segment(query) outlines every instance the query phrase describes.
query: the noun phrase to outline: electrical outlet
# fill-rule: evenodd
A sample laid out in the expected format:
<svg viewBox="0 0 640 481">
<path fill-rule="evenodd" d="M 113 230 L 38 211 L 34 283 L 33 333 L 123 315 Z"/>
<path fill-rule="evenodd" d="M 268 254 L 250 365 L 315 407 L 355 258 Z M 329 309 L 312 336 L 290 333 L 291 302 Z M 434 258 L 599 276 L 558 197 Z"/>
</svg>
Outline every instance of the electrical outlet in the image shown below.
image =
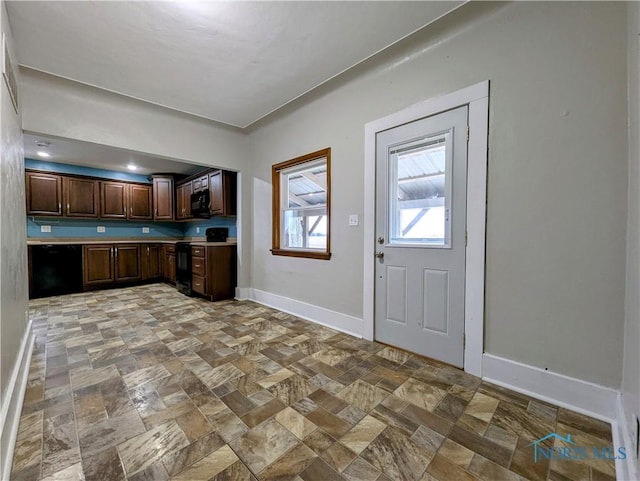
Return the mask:
<svg viewBox="0 0 640 481">
<path fill-rule="evenodd" d="M 358 226 L 359 224 L 359 218 L 357 214 L 352 214 L 350 215 L 349 216 L 349 226 Z"/>
<path fill-rule="evenodd" d="M 51 231 L 51 226 L 49 225 L 41 225 L 41 232 L 46 233 L 50 233 Z"/>
<path fill-rule="evenodd" d="M 104 233 L 106 232 L 106 228 L 103 226 L 97 226 L 97 232 L 100 233 Z"/>
<path fill-rule="evenodd" d="M 200 227 L 196 227 L 196 233 L 200 233 Z"/>
<path fill-rule="evenodd" d="M 142 232 L 143 234 L 147 234 L 151 232 L 150 231 L 149 227 L 142 227 Z"/>
</svg>

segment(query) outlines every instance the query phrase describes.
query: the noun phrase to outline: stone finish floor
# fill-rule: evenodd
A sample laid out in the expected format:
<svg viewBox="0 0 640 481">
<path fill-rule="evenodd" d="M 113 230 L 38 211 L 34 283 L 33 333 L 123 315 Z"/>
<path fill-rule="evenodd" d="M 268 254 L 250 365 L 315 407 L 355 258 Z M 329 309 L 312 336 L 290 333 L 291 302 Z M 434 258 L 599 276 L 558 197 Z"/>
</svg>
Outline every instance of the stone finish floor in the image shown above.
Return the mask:
<svg viewBox="0 0 640 481">
<path fill-rule="evenodd" d="M 610 425 L 493 385 L 445 364 L 368 341 L 364 341 L 248 301 L 211 302 L 185 297 L 168 285 L 156 284 L 33 300 L 30 305 L 36 339 L 14 457 L 11 480 L 86 481 L 198 480 L 393 481 L 537 480 L 614 481 L 614 462 L 601 460 L 565 461 L 543 459 L 535 463 L 530 443 L 553 431 L 570 436 L 579 445 L 611 445 Z"/>
</svg>

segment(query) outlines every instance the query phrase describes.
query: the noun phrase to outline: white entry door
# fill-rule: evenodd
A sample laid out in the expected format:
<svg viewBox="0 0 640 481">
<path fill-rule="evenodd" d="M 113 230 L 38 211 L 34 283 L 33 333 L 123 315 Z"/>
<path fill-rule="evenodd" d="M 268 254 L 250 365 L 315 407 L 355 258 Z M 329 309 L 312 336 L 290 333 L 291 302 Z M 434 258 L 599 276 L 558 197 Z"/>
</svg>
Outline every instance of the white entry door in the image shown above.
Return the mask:
<svg viewBox="0 0 640 481">
<path fill-rule="evenodd" d="M 374 332 L 376 340 L 463 368 L 464 340 L 464 326 L 467 142 L 468 108 L 465 106 L 387 130 L 376 134 L 376 216 L 375 323 Z"/>
</svg>

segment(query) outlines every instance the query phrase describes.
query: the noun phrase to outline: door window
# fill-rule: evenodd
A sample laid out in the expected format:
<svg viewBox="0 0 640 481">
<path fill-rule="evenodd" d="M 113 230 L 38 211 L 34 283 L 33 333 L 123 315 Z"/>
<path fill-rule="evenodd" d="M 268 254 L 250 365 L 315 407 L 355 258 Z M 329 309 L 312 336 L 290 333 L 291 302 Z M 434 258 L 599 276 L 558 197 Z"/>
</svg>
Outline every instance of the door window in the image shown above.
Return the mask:
<svg viewBox="0 0 640 481">
<path fill-rule="evenodd" d="M 411 141 L 389 147 L 389 203 L 387 224 L 389 244 L 431 247 L 450 247 L 450 208 L 452 155 L 450 142 L 451 132 L 447 131 L 434 136 Z"/>
</svg>

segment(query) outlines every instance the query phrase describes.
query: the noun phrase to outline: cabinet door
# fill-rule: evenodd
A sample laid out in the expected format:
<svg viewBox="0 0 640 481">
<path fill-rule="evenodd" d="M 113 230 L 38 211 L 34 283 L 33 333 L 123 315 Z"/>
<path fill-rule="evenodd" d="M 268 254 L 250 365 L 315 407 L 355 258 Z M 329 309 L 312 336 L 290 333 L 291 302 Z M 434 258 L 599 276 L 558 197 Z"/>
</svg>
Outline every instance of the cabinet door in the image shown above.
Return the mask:
<svg viewBox="0 0 640 481">
<path fill-rule="evenodd" d="M 177 219 L 186 219 L 191 217 L 191 195 L 193 191 L 191 182 L 188 182 L 177 187 L 176 191 L 177 205 Z"/>
<path fill-rule="evenodd" d="M 184 185 L 181 185 L 176 188 L 176 219 L 184 219 L 185 215 L 184 189 Z"/>
<path fill-rule="evenodd" d="M 119 282 L 141 280 L 140 246 L 136 244 L 137 245 L 117 245 L 114 247 L 115 261 L 115 281 Z"/>
<path fill-rule="evenodd" d="M 104 284 L 113 282 L 114 278 L 113 253 L 113 246 L 109 245 L 85 245 L 83 248 L 83 285 L 88 286 L 98 284 Z"/>
<path fill-rule="evenodd" d="M 58 216 L 62 216 L 62 179 L 59 175 L 30 172 L 26 172 L 26 200 L 27 204 L 26 209 L 28 215 L 35 215 Z"/>
<path fill-rule="evenodd" d="M 236 215 L 237 210 L 236 207 L 237 203 L 236 199 L 237 185 L 236 187 L 237 177 L 237 173 L 219 170 L 212 172 L 209 176 L 209 186 L 211 199 L 210 204 L 211 215 L 228 215 L 226 216 Z"/>
<path fill-rule="evenodd" d="M 63 177 L 63 196 L 65 203 L 65 215 L 69 217 L 98 218 L 99 213 L 99 182 L 95 180 L 69 177 Z"/>
<path fill-rule="evenodd" d="M 173 178 L 169 177 L 153 177 L 153 194 L 154 216 L 154 220 L 174 220 L 174 197 Z"/>
<path fill-rule="evenodd" d="M 124 219 L 127 217 L 128 191 L 128 184 L 116 182 L 101 182 L 101 217 L 106 218 L 120 218 Z"/>
<path fill-rule="evenodd" d="M 129 187 L 129 203 L 128 218 L 131 219 L 140 219 L 138 220 L 152 219 L 152 185 L 136 184 L 131 184 Z"/>
<path fill-rule="evenodd" d="M 161 277 L 161 261 L 160 263 L 161 246 L 151 244 L 141 245 L 142 255 L 141 254 L 142 262 L 142 280 L 155 279 Z"/>
<path fill-rule="evenodd" d="M 214 172 L 209 175 L 210 197 L 210 209 L 212 214 L 223 214 L 224 208 L 224 194 L 222 180 L 222 171 L 219 170 Z"/>
<path fill-rule="evenodd" d="M 174 253 L 171 253 L 167 254 L 167 268 L 168 274 L 167 276 L 170 281 L 174 283 L 176 282 L 176 257 Z"/>
</svg>

